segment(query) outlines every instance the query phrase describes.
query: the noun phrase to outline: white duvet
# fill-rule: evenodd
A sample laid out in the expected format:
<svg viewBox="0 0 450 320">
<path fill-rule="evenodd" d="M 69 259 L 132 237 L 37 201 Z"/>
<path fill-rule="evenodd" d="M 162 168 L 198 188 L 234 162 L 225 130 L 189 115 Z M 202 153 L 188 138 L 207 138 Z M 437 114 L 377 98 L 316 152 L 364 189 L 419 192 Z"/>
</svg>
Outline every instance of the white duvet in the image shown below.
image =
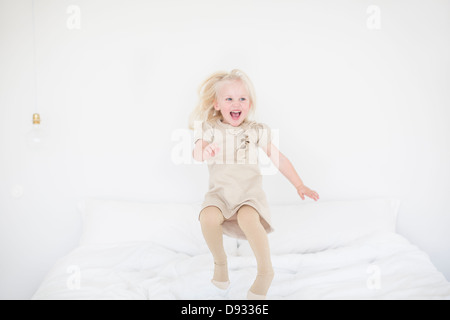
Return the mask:
<svg viewBox="0 0 450 320">
<path fill-rule="evenodd" d="M 210 253 L 191 255 L 151 242 L 129 242 L 129 243 L 86 245 L 80 246 L 58 262 L 49 273 L 32 299 L 245 299 L 247 291 L 256 276 L 256 265 L 253 255 L 239 256 L 239 250 L 228 256 L 231 285 L 227 292 L 216 289 L 210 282 L 213 270 L 213 262 Z M 334 249 L 329 249 L 314 253 L 272 254 L 273 263 L 276 274 L 267 299 L 450 299 L 450 285 L 441 273 L 437 271 L 425 253 L 396 233 L 375 233 Z"/>
</svg>

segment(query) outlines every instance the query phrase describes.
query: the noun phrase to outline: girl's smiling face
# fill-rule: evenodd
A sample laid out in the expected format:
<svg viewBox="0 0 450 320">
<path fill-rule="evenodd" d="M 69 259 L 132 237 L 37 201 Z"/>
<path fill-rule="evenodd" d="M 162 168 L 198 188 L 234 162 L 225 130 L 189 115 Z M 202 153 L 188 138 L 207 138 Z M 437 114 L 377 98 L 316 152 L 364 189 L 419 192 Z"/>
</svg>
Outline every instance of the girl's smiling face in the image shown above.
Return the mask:
<svg viewBox="0 0 450 320">
<path fill-rule="evenodd" d="M 231 125 L 235 127 L 239 126 L 246 118 L 251 107 L 251 103 L 248 91 L 244 83 L 239 80 L 227 80 L 220 84 L 218 89 L 217 96 L 214 106 L 215 110 L 220 111 L 223 118 L 223 122 Z"/>
</svg>

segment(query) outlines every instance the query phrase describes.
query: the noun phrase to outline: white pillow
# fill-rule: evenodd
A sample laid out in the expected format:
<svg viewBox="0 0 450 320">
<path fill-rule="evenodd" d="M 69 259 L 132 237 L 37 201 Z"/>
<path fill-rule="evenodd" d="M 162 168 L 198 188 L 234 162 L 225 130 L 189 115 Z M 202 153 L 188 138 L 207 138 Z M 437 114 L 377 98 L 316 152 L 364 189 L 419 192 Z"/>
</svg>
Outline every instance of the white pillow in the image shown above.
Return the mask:
<svg viewBox="0 0 450 320">
<path fill-rule="evenodd" d="M 400 201 L 391 199 L 372 199 L 370 200 L 335 201 L 326 202 L 322 201 L 295 205 L 275 205 L 271 206 L 272 221 L 275 231 L 268 235 L 272 254 L 281 254 L 315 252 L 348 244 L 357 239 L 378 232 L 395 232 L 397 215 Z M 247 240 L 238 240 L 238 255 L 249 255 L 253 254 Z"/>
<path fill-rule="evenodd" d="M 93 199 L 89 199 L 78 203 L 82 214 L 83 222 L 83 232 L 79 245 L 105 244 L 142 241 L 149 241 L 175 251 L 193 255 L 210 253 L 203 237 L 198 219 L 201 205 L 191 204 L 161 204 Z M 237 244 L 235 239 L 224 237 L 224 245 L 228 254 L 236 254 Z"/>
</svg>

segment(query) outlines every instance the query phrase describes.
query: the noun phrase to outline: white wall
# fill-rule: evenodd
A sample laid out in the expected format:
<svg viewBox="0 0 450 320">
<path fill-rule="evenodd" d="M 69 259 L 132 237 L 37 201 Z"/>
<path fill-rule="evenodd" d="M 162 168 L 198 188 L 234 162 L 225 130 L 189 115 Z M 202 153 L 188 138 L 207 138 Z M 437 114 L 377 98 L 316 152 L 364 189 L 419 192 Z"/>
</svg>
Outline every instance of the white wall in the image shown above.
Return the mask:
<svg viewBox="0 0 450 320">
<path fill-rule="evenodd" d="M 450 1 L 389 1 L 385 0 L 359 1 L 230 0 L 224 1 L 198 0 L 36 0 L 38 108 L 48 135 L 48 145 L 42 150 L 31 150 L 24 140 L 34 111 L 31 0 L 0 0 L 0 298 L 30 298 L 53 263 L 77 244 L 81 228 L 76 202 L 87 196 L 148 201 L 186 202 L 200 201 L 207 187 L 207 167 L 190 164 L 174 165 L 171 152 L 180 144 L 171 137 L 187 127 L 187 118 L 196 102 L 196 91 L 200 82 L 212 71 L 242 68 L 254 80 L 259 101 L 257 119 L 280 131 L 280 149 L 291 159 L 306 184 L 318 190 L 323 200 L 381 197 L 397 197 L 403 200 L 398 231 L 428 253 L 438 269 L 450 280 L 450 165 Z M 301 201 L 287 181 L 279 174 L 265 176 L 266 193 L 272 203 Z M 80 29 L 69 29 L 77 24 L 76 16 L 68 9 L 72 4 L 81 11 Z M 377 8 L 380 12 L 380 29 L 375 29 Z"/>
</svg>

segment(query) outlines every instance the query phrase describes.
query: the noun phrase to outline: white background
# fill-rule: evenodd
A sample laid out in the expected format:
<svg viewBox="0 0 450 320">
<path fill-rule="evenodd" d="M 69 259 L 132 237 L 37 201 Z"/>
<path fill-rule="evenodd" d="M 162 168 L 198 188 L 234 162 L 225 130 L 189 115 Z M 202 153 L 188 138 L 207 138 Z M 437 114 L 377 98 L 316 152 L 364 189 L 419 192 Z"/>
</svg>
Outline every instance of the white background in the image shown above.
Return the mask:
<svg viewBox="0 0 450 320">
<path fill-rule="evenodd" d="M 211 0 L 36 0 L 36 57 L 38 109 L 48 136 L 47 145 L 39 150 L 32 149 L 25 143 L 34 110 L 32 12 L 31 0 L 0 0 L 0 298 L 30 298 L 54 262 L 76 246 L 81 232 L 81 223 L 76 203 L 86 197 L 162 202 L 200 202 L 207 188 L 208 177 L 205 165 L 174 163 L 173 154 L 183 142 L 174 139 L 187 128 L 188 117 L 197 102 L 196 90 L 201 81 L 213 71 L 240 68 L 250 75 L 255 85 L 258 99 L 256 119 L 279 131 L 279 148 L 292 162 L 307 185 L 318 191 L 322 201 L 379 197 L 401 198 L 402 202 L 398 223 L 398 231 L 429 254 L 436 267 L 450 279 L 450 50 L 450 0 L 367 1 Z M 280 173 L 264 176 L 264 186 L 271 204 L 302 202 L 288 181 Z M 373 29 L 377 22 L 371 4 L 380 10 L 380 28 Z M 79 8 L 81 15 L 78 23 L 71 6 Z"/>
</svg>

